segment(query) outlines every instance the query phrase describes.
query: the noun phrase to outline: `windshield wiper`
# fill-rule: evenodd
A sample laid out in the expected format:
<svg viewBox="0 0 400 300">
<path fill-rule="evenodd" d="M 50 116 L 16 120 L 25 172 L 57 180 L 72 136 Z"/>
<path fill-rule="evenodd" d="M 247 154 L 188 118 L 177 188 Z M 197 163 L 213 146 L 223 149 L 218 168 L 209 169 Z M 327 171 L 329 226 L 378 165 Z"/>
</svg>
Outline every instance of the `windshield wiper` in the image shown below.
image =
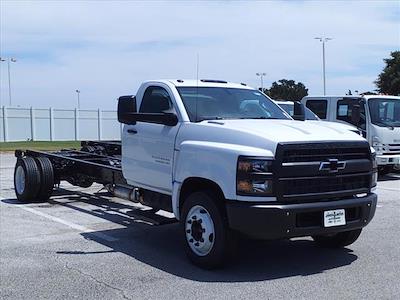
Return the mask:
<svg viewBox="0 0 400 300">
<path fill-rule="evenodd" d="M 225 118 L 217 116 L 216 117 L 204 118 L 197 119 L 196 122 L 201 122 L 207 120 L 224 120 Z"/>
<path fill-rule="evenodd" d="M 282 118 L 270 117 L 261 116 L 259 117 L 242 117 L 239 119 L 280 119 Z"/>
</svg>

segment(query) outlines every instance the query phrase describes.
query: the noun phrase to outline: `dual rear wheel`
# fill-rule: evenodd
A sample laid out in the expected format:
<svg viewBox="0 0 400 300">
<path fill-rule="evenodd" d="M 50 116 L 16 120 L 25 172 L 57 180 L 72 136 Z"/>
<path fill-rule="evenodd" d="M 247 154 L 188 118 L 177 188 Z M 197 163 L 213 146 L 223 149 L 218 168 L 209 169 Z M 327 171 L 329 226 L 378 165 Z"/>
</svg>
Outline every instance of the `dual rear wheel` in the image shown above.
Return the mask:
<svg viewBox="0 0 400 300">
<path fill-rule="evenodd" d="M 47 201 L 50 197 L 52 193 L 54 185 L 54 170 L 51 161 L 46 157 L 25 157 L 23 158 L 18 158 L 15 168 L 14 175 L 14 189 L 18 200 L 22 202 L 38 202 Z"/>
</svg>

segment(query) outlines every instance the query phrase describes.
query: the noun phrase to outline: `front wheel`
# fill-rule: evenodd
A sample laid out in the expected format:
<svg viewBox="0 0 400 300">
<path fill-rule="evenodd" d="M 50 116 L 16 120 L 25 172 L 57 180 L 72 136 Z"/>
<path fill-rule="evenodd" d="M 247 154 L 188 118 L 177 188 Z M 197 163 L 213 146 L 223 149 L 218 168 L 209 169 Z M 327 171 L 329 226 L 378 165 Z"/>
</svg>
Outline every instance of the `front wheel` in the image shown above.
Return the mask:
<svg viewBox="0 0 400 300">
<path fill-rule="evenodd" d="M 228 257 L 228 251 L 232 246 L 233 238 L 228 228 L 224 212 L 222 208 L 218 206 L 217 197 L 211 193 L 204 191 L 191 193 L 185 201 L 182 208 L 181 221 L 182 230 L 184 231 L 185 241 L 185 250 L 188 257 L 195 265 L 203 268 L 210 269 L 222 266 Z"/>
<path fill-rule="evenodd" d="M 347 246 L 353 243 L 357 240 L 361 233 L 362 229 L 359 229 L 355 230 L 337 233 L 328 235 L 322 235 L 314 236 L 312 237 L 317 244 L 323 247 L 334 248 L 339 248 Z"/>
</svg>

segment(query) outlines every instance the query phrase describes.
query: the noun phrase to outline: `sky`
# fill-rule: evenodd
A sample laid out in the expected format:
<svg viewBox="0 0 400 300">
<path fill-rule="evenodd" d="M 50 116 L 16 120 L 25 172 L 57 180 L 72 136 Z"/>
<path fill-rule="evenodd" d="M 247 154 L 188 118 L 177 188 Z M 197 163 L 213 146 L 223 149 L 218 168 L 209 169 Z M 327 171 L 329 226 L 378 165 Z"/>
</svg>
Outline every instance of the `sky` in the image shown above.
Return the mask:
<svg viewBox="0 0 400 300">
<path fill-rule="evenodd" d="M 243 82 L 255 87 L 260 87 L 260 78 L 254 73 L 265 72 L 264 87 L 270 87 L 273 82 L 284 78 L 303 82 L 309 90 L 309 95 L 322 94 L 322 44 L 313 37 L 325 36 L 333 39 L 326 44 L 326 64 L 327 94 L 345 94 L 348 90 L 369 91 L 376 89 L 374 82 L 384 66 L 383 59 L 389 57 L 391 52 L 400 49 L 400 0 L 390 1 L 153 1 L 15 1 L 0 0 L 0 54 L 2 58 L 16 58 L 16 62 L 10 63 L 12 106 L 36 107 L 73 108 L 77 106 L 77 95 L 75 91 L 80 90 L 81 109 L 116 109 L 116 98 L 121 95 L 135 94 L 142 81 L 153 79 L 196 79 L 197 55 L 199 59 L 199 78 L 220 79 L 236 82 Z M 1 105 L 9 105 L 7 64 L 1 61 L 0 80 L 0 95 Z"/>
</svg>

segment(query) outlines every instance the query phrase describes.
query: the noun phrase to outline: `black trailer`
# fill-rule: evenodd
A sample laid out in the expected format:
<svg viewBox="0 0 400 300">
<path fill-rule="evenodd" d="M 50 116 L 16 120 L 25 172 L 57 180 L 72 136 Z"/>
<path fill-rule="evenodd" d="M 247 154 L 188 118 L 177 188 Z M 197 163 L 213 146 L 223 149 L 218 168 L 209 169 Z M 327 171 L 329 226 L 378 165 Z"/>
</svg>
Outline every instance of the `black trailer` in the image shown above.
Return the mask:
<svg viewBox="0 0 400 300">
<path fill-rule="evenodd" d="M 66 181 L 73 185 L 85 188 L 89 187 L 94 183 L 103 184 L 109 192 L 120 198 L 127 199 L 134 202 L 139 202 L 156 210 L 161 209 L 172 212 L 171 200 L 171 196 L 161 194 L 147 190 L 141 189 L 128 185 L 122 173 L 121 160 L 121 141 L 81 141 L 81 149 L 64 149 L 60 151 L 51 152 L 31 150 L 16 150 L 15 155 L 17 158 L 14 174 L 14 182 L 15 192 L 18 200 L 25 202 L 38 202 L 47 201 L 52 194 L 55 185 L 57 185 L 62 181 Z"/>
</svg>

